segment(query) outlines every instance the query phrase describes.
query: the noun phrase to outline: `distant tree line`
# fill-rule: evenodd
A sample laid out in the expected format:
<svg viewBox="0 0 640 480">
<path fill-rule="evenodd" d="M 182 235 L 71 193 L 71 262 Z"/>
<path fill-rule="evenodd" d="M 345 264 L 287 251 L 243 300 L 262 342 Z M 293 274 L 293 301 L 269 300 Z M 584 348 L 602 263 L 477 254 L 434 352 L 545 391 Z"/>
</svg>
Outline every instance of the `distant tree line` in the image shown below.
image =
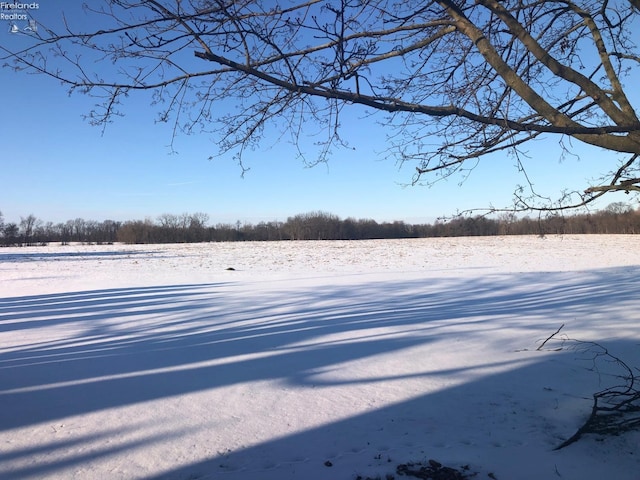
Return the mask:
<svg viewBox="0 0 640 480">
<path fill-rule="evenodd" d="M 208 225 L 209 217 L 206 213 L 163 214 L 155 219 L 124 221 L 105 220 L 101 222 L 79 218 L 62 223 L 45 222 L 32 214 L 21 218 L 19 223 L 5 222 L 0 211 L 0 246 L 42 245 L 54 242 L 64 244 L 75 243 L 107 244 L 118 242 L 133 244 L 158 243 L 183 243 L 237 241 L 322 240 L 345 240 L 472 236 L 569 234 L 631 234 L 640 233 L 640 209 L 635 210 L 625 203 L 617 202 L 600 211 L 569 216 L 551 215 L 537 218 L 521 217 L 506 212 L 496 217 L 480 216 L 459 217 L 446 221 L 438 221 L 432 224 L 410 224 L 402 221 L 380 222 L 370 219 L 341 218 L 335 215 L 320 211 L 295 215 L 284 221 L 261 222 L 256 224 L 241 223 Z"/>
</svg>

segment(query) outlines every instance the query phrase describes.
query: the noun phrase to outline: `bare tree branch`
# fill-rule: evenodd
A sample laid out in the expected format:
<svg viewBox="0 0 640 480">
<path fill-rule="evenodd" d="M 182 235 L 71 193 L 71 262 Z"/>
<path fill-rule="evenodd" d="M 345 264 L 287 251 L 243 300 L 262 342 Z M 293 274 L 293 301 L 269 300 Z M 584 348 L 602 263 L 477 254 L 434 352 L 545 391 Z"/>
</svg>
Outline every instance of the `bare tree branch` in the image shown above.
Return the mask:
<svg viewBox="0 0 640 480">
<path fill-rule="evenodd" d="M 516 192 L 516 200 L 522 209 L 573 208 L 591 203 L 602 194 L 614 191 L 639 191 L 640 122 L 630 89 L 640 66 L 640 54 L 632 32 L 637 31 L 640 14 L 637 0 L 612 0 L 605 2 L 516 0 L 440 1 L 344 0 L 288 0 L 280 4 L 259 0 L 105 0 L 85 8 L 95 29 L 71 25 L 63 18 L 58 26 L 43 26 L 28 45 L 14 50 L 0 44 L 0 53 L 7 67 L 49 75 L 73 90 L 98 97 L 102 104 L 88 115 L 90 121 L 103 127 L 121 113 L 128 95 L 145 90 L 153 91 L 153 103 L 160 108 L 159 120 L 174 122 L 174 133 L 206 132 L 218 138 L 221 152 L 234 152 L 240 166 L 245 153 L 263 139 L 266 126 L 276 127 L 295 144 L 310 130 L 325 129 L 326 139 L 318 145 L 317 161 L 326 161 L 333 147 L 346 143 L 339 122 L 342 110 L 354 104 L 384 114 L 393 156 L 401 163 L 413 162 L 416 171 L 413 183 L 429 183 L 461 172 L 464 176 L 488 155 L 507 151 L 519 156 L 536 139 L 557 135 L 610 151 L 632 155 L 621 167 L 603 165 L 603 182 L 584 189 L 577 201 L 537 207 Z M 219 109 L 231 99 L 237 100 L 237 110 Z"/>
</svg>

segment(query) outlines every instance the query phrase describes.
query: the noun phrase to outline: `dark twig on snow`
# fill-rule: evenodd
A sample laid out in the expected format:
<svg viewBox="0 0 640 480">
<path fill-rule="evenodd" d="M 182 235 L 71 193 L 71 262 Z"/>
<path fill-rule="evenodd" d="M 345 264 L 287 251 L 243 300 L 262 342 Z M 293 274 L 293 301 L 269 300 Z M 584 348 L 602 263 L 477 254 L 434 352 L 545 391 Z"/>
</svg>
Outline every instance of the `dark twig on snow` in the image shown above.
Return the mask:
<svg viewBox="0 0 640 480">
<path fill-rule="evenodd" d="M 550 340 L 556 335 L 557 335 L 564 326 L 564 324 L 562 324 L 559 328 L 542 343 L 536 350 L 539 351 L 544 347 L 546 343 Z"/>
</svg>

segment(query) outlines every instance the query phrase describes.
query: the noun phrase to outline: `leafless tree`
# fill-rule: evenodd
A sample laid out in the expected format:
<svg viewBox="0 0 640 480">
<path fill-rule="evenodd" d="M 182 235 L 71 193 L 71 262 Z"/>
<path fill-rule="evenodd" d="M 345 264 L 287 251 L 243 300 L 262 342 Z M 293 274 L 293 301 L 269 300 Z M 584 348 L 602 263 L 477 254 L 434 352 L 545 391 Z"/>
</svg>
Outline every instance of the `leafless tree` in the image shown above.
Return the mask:
<svg viewBox="0 0 640 480">
<path fill-rule="evenodd" d="M 20 217 L 20 229 L 23 240 L 24 245 L 30 245 L 32 241 L 32 238 L 36 228 L 40 226 L 42 222 L 39 220 L 32 213 L 26 217 Z"/>
<path fill-rule="evenodd" d="M 88 115 L 93 123 L 103 125 L 121 113 L 121 104 L 136 91 L 152 90 L 160 121 L 172 122 L 174 133 L 208 132 L 214 135 L 222 153 L 233 152 L 243 169 L 243 154 L 276 129 L 298 146 L 307 133 L 322 132 L 317 155 L 307 161 L 325 161 L 334 147 L 344 145 L 340 120 L 345 109 L 358 105 L 382 116 L 381 121 L 388 126 L 390 151 L 399 162 L 416 164 L 414 183 L 429 183 L 456 173 L 464 174 L 492 153 L 508 151 L 520 165 L 531 141 L 554 134 L 568 152 L 573 148 L 571 139 L 621 155 L 604 167 L 601 179 L 555 207 L 566 208 L 587 204 L 608 191 L 640 191 L 640 124 L 631 91 L 637 88 L 632 78 L 637 75 L 640 57 L 634 38 L 640 26 L 639 0 L 474 0 L 425 1 L 411 0 L 107 0 L 84 7 L 91 18 L 79 26 L 65 21 L 59 30 L 42 24 L 27 46 L 16 51 L 0 45 L 4 60 L 18 69 L 47 74 L 80 91 L 102 98 L 101 105 Z M 516 191 L 516 209 L 538 208 L 527 194 Z M 229 98 L 236 100 L 235 108 L 229 108 Z"/>
</svg>

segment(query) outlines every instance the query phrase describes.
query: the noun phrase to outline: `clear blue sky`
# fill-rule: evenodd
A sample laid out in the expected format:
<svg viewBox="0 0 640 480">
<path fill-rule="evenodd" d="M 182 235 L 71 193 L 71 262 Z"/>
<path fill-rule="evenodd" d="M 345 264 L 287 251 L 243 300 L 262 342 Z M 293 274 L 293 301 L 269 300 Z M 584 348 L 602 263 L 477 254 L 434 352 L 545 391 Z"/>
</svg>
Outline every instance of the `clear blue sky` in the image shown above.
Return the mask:
<svg viewBox="0 0 640 480">
<path fill-rule="evenodd" d="M 53 79 L 0 68 L 2 95 L 0 123 L 2 144 L 0 156 L 0 210 L 7 221 L 19 221 L 20 217 L 32 214 L 45 221 L 61 222 L 78 217 L 95 220 L 154 219 L 162 213 L 204 212 L 210 216 L 210 224 L 283 220 L 297 213 L 320 210 L 344 217 L 372 218 L 378 221 L 402 220 L 414 223 L 432 222 L 438 217 L 466 209 L 510 205 L 514 186 L 525 181 L 506 154 L 484 159 L 462 186 L 458 176 L 431 187 L 405 185 L 411 181 L 414 165 L 398 166 L 392 158 L 385 158 L 385 129 L 364 117 L 362 109 L 345 118 L 342 134 L 354 149 L 335 150 L 328 164 L 307 168 L 296 156 L 296 148 L 286 143 L 265 142 L 264 148 L 247 154 L 244 161 L 251 169 L 242 179 L 240 170 L 231 157 L 208 160 L 217 150 L 215 138 L 208 135 L 177 136 L 174 146 L 176 154 L 170 153 L 171 126 L 154 122 L 156 112 L 149 104 L 147 95 L 131 95 L 122 109 L 126 117 L 116 119 L 103 134 L 100 128 L 91 126 L 81 117 L 90 111 L 96 100 L 79 94 L 69 97 L 64 87 Z M 528 173 L 541 193 L 556 194 L 564 187 L 580 189 L 590 179 L 612 167 L 614 155 L 592 148 L 578 148 L 579 159 L 568 157 L 561 163 L 557 137 L 531 146 Z M 45 24 L 59 13 L 52 0 L 44 0 L 35 15 Z M 10 24 L 4 20 L 0 25 L 0 41 L 14 44 L 25 39 L 9 32 Z M 599 205 L 629 200 L 623 193 L 607 196 Z M 64 6 L 73 17 L 81 7 L 70 2 Z"/>
</svg>

